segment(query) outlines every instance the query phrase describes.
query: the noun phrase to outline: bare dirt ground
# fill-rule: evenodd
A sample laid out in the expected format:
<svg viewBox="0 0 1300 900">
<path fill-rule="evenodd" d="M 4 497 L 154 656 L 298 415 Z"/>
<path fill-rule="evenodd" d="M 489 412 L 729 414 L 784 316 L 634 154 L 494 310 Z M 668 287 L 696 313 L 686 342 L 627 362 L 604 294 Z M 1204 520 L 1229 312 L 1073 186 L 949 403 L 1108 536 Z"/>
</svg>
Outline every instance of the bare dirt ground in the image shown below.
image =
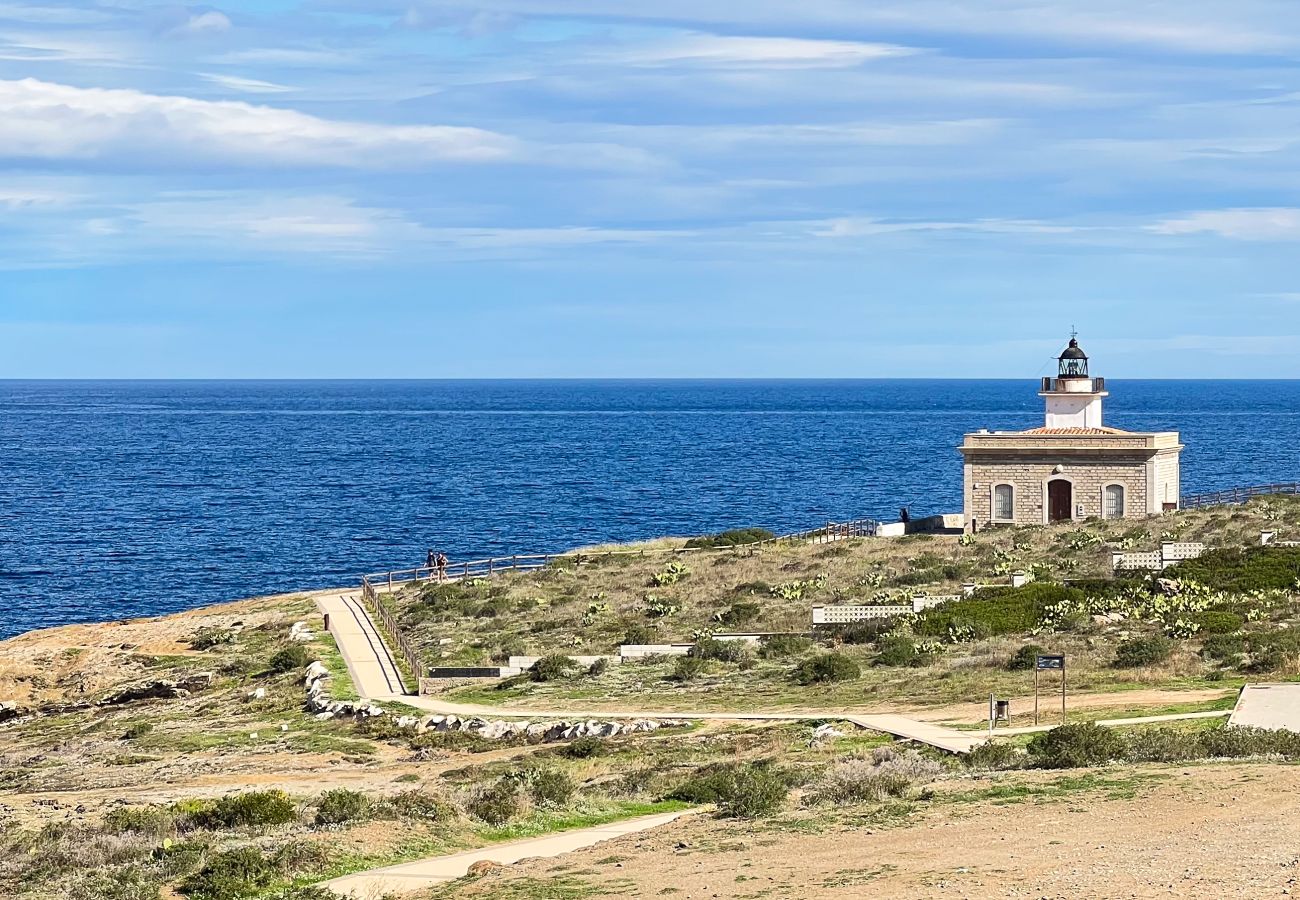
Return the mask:
<svg viewBox="0 0 1300 900">
<path fill-rule="evenodd" d="M 1300 810 L 1300 768 L 1279 765 L 1218 764 L 1101 771 L 1102 786 L 1000 804 L 932 801 L 900 825 L 834 825 L 826 833 L 804 834 L 698 817 L 653 832 L 571 854 L 560 861 L 531 861 L 498 871 L 463 889 L 459 896 L 611 896 L 695 898 L 806 898 L 839 897 L 906 898 L 1134 898 L 1157 897 L 1255 898 L 1295 894 L 1300 873 L 1300 849 L 1295 840 L 1295 822 Z M 1063 776 L 1041 773 L 1044 782 Z"/>
</svg>

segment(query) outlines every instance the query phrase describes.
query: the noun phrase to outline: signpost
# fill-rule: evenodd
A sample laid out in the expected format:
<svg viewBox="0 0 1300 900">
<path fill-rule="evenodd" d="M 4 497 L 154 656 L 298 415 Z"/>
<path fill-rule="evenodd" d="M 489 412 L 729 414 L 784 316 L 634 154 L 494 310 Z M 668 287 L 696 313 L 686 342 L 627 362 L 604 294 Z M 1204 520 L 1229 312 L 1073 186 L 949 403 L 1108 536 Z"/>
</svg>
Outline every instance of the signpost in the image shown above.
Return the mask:
<svg viewBox="0 0 1300 900">
<path fill-rule="evenodd" d="M 1034 708 L 1034 720 L 1036 727 L 1039 723 L 1039 672 L 1060 670 L 1061 680 L 1062 724 L 1066 722 L 1066 686 L 1065 655 L 1038 655 L 1035 660 L 1034 675 L 1034 689 L 1035 693 Z"/>
</svg>

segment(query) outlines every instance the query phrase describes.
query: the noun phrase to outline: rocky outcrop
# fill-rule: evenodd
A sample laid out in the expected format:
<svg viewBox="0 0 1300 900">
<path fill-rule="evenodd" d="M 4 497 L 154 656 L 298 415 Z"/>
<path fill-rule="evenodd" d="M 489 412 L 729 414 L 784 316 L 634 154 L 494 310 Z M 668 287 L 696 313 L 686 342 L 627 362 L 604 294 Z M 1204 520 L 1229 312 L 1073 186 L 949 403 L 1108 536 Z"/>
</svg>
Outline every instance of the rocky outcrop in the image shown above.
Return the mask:
<svg viewBox="0 0 1300 900">
<path fill-rule="evenodd" d="M 319 720 L 339 718 L 364 718 L 384 715 L 384 710 L 377 705 L 368 701 L 340 701 L 330 698 L 326 690 L 325 681 L 329 675 L 328 671 L 320 661 L 314 661 L 305 669 L 304 678 L 307 711 Z"/>
<path fill-rule="evenodd" d="M 0 723 L 3 723 L 18 719 L 29 714 L 29 711 L 18 706 L 17 703 L 10 701 L 0 701 Z"/>
<path fill-rule="evenodd" d="M 166 699 L 179 699 L 189 697 L 194 693 L 208 688 L 215 682 L 216 676 L 211 672 L 203 672 L 189 675 L 179 680 L 158 679 L 127 686 L 99 700 L 97 705 L 110 706 L 147 700 Z"/>
<path fill-rule="evenodd" d="M 600 721 L 595 720 L 574 722 L 565 721 L 533 722 L 509 720 L 488 720 L 483 718 L 434 715 L 420 720 L 413 717 L 404 717 L 417 731 L 456 732 L 469 733 L 491 740 L 502 740 L 522 737 L 531 741 L 548 742 L 571 740 L 583 737 L 609 738 L 621 735 L 653 732 L 666 727 L 684 727 L 686 722 L 661 722 L 647 719 L 628 722 Z"/>
</svg>

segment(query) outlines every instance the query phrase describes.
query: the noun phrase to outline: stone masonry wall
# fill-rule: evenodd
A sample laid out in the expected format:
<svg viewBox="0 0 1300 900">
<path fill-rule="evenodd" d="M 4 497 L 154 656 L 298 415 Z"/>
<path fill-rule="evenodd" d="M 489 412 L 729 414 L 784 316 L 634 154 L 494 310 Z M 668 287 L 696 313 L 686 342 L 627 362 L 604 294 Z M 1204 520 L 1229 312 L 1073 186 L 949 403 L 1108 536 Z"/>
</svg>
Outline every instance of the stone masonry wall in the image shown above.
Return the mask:
<svg viewBox="0 0 1300 900">
<path fill-rule="evenodd" d="M 1049 460 L 1039 461 L 1016 457 L 979 459 L 970 465 L 970 514 L 983 527 L 991 523 L 992 485 L 1008 483 L 1015 487 L 1015 525 L 1042 524 L 1045 520 L 1045 480 L 1063 478 L 1073 483 L 1073 511 L 1077 519 L 1103 515 L 1103 487 L 1109 484 L 1122 484 L 1125 488 L 1125 517 L 1137 518 L 1147 515 L 1147 460 L 1143 458 L 1116 459 L 1074 458 L 1053 455 Z M 1058 476 L 1052 473 L 1058 464 L 1065 468 Z M 1077 515 L 1080 503 L 1083 507 L 1082 515 Z"/>
</svg>

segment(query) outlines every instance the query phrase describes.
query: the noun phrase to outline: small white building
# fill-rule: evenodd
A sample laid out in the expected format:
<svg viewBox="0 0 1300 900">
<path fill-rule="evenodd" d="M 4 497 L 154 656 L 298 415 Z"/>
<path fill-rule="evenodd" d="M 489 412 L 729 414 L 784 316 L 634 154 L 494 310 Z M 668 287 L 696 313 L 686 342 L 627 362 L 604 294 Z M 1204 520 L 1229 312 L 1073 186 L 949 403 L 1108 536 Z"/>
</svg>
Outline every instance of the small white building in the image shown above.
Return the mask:
<svg viewBox="0 0 1300 900">
<path fill-rule="evenodd" d="M 1058 360 L 1058 377 L 1043 377 L 1039 394 L 1046 401 L 1044 426 L 1020 432 L 983 431 L 966 435 L 960 450 L 964 458 L 964 513 L 968 530 L 993 525 L 1024 525 L 1090 518 L 1137 518 L 1178 508 L 1180 492 L 1180 455 L 1183 448 L 1177 432 L 1129 432 L 1104 425 L 1103 402 L 1108 395 L 1104 378 L 1090 376 L 1088 357 L 1073 338 Z"/>
</svg>

